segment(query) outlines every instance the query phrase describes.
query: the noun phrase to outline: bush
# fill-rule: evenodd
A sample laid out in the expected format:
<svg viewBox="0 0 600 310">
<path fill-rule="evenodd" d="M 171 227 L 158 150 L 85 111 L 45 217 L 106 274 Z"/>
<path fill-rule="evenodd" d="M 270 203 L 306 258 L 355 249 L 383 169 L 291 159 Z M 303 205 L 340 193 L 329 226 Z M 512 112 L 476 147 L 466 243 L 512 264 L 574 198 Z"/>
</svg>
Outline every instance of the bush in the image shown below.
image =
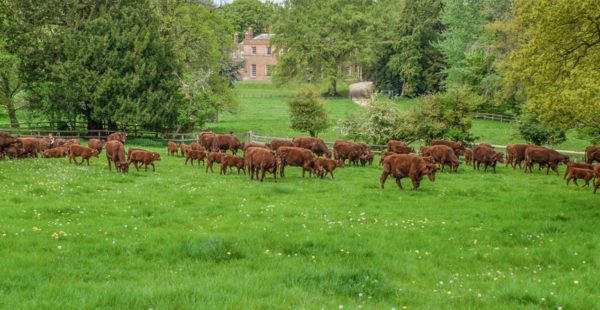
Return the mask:
<svg viewBox="0 0 600 310">
<path fill-rule="evenodd" d="M 320 97 L 319 93 L 316 89 L 307 87 L 299 90 L 296 96 L 288 103 L 290 110 L 291 129 L 308 132 L 313 137 L 318 136 L 318 133 L 326 129 L 330 126 L 328 119 L 328 114 L 325 108 L 325 101 Z"/>
<path fill-rule="evenodd" d="M 400 114 L 393 102 L 388 100 L 374 99 L 368 106 L 362 115 L 349 115 L 340 125 L 342 133 L 348 138 L 354 140 L 363 140 L 375 144 L 385 144 L 391 139 L 395 139 L 399 128 Z"/>
<path fill-rule="evenodd" d="M 566 139 L 566 133 L 559 128 L 550 126 L 539 121 L 537 119 L 533 114 L 526 114 L 521 117 L 521 121 L 518 127 L 520 135 L 529 143 L 538 145 L 547 144 L 558 144 L 564 142 Z"/>
</svg>

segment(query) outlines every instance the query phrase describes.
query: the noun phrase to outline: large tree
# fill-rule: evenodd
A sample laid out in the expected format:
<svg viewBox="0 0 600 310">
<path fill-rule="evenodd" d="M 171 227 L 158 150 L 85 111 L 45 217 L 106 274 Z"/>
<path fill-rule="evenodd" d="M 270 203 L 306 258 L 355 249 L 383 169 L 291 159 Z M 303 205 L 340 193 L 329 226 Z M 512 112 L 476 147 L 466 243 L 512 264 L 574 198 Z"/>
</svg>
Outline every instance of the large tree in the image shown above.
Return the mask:
<svg viewBox="0 0 600 310">
<path fill-rule="evenodd" d="M 519 48 L 510 55 L 514 77 L 525 86 L 529 109 L 537 114 L 542 121 L 564 128 L 583 127 L 600 128 L 600 61 L 600 14 L 597 1 L 581 0 L 548 0 L 530 1 L 520 0 L 515 2 L 515 27 L 517 28 Z"/>
<path fill-rule="evenodd" d="M 235 0 L 231 3 L 225 4 L 217 9 L 217 12 L 234 27 L 233 30 L 240 34 L 244 34 L 249 27 L 253 27 L 255 33 L 267 32 L 274 22 L 275 18 L 276 5 L 270 2 L 264 3 L 259 0 Z"/>
<path fill-rule="evenodd" d="M 332 0 L 328 1 L 314 0 L 285 0 L 285 8 L 275 27 L 275 35 L 272 41 L 276 48 L 281 51 L 274 75 L 276 82 L 285 82 L 295 79 L 315 81 L 324 80 L 328 82 L 328 95 L 337 95 L 337 83 L 341 75 L 340 67 L 346 63 L 361 63 L 370 61 L 370 42 L 372 38 L 370 17 L 367 13 L 372 3 L 368 0 Z"/>
<path fill-rule="evenodd" d="M 0 36 L 0 106 L 4 106 L 7 110 L 10 121 L 13 128 L 19 127 L 19 122 L 16 115 L 16 110 L 15 97 L 21 89 L 22 84 L 18 78 L 18 67 L 19 61 L 17 57 L 6 50 L 4 39 Z"/>
</svg>

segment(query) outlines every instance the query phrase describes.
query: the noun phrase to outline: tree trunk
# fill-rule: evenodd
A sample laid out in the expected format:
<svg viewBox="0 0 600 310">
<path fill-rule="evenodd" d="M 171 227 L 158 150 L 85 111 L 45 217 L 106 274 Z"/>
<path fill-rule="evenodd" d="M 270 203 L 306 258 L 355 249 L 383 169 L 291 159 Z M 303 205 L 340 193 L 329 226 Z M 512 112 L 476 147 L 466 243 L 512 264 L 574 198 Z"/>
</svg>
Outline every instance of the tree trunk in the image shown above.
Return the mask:
<svg viewBox="0 0 600 310">
<path fill-rule="evenodd" d="M 85 118 L 86 116 L 87 125 L 87 129 L 88 131 L 93 130 L 103 130 L 103 126 L 102 122 L 100 122 L 92 118 L 91 114 L 91 110 L 89 108 L 84 111 Z"/>
<path fill-rule="evenodd" d="M 10 120 L 12 128 L 19 128 L 19 123 L 16 114 L 16 110 L 14 105 L 13 96 L 18 90 L 19 86 L 16 86 L 16 89 L 11 89 L 9 77 L 3 74 L 2 77 L 2 95 L 1 93 L 2 99 L 2 104 L 6 106 Z"/>
<path fill-rule="evenodd" d="M 328 90 L 328 95 L 333 97 L 337 95 L 337 82 L 336 78 L 330 78 L 330 84 Z"/>
<path fill-rule="evenodd" d="M 7 104 L 6 104 L 12 128 L 19 128 L 19 123 L 16 114 L 16 110 L 12 98 L 7 98 Z"/>
</svg>

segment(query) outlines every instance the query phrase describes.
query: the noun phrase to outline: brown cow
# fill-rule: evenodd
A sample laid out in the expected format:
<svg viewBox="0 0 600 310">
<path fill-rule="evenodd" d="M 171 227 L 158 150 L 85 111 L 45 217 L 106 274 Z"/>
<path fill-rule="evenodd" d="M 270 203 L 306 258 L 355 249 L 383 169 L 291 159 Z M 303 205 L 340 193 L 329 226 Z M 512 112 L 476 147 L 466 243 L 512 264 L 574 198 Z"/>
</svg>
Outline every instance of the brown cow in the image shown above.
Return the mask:
<svg viewBox="0 0 600 310">
<path fill-rule="evenodd" d="M 226 155 L 225 153 L 217 152 L 209 152 L 207 156 L 206 172 L 207 174 L 209 169 L 212 171 L 210 172 L 214 172 L 213 167 L 212 167 L 215 162 L 222 164 L 222 158 Z"/>
<path fill-rule="evenodd" d="M 237 154 L 238 150 L 243 149 L 244 144 L 235 136 L 232 134 L 217 134 L 216 136 L 218 148 L 221 151 L 226 152 L 227 150 L 231 150 L 233 155 Z"/>
<path fill-rule="evenodd" d="M 191 162 L 192 167 L 193 165 L 194 160 L 198 160 L 198 164 L 200 167 L 200 162 L 204 163 L 207 156 L 206 152 L 202 150 L 189 150 L 186 155 L 185 165 L 187 165 L 188 161 L 192 161 Z"/>
<path fill-rule="evenodd" d="M 180 146 L 181 156 L 184 157 L 188 154 L 187 153 L 189 148 L 187 144 L 183 143 L 182 142 Z"/>
<path fill-rule="evenodd" d="M 54 143 L 54 139 L 52 135 L 49 135 L 49 137 L 45 137 L 41 138 L 38 139 L 39 147 L 39 152 L 43 153 L 45 150 L 53 148 Z"/>
<path fill-rule="evenodd" d="M 285 146 L 288 147 L 293 147 L 295 146 L 294 142 L 287 140 L 271 140 L 270 142 L 265 145 L 274 151 L 277 151 L 279 147 Z"/>
<path fill-rule="evenodd" d="M 48 149 L 44 151 L 42 153 L 45 158 L 63 158 L 68 156 L 68 149 L 65 147 L 58 147 L 56 148 Z"/>
<path fill-rule="evenodd" d="M 89 139 L 88 142 L 88 147 L 97 150 L 100 155 L 105 144 L 105 142 L 101 140 L 97 139 Z"/>
<path fill-rule="evenodd" d="M 466 148 L 465 148 L 464 152 L 465 164 L 467 165 L 471 165 L 473 161 L 473 150 Z"/>
<path fill-rule="evenodd" d="M 593 179 L 595 175 L 593 170 L 572 167 L 568 169 L 567 178 L 567 186 L 572 179 L 577 187 L 578 186 L 577 179 L 581 179 L 585 180 L 585 184 L 584 187 L 590 186 L 589 185 L 589 181 Z"/>
<path fill-rule="evenodd" d="M 42 152 L 41 151 L 41 147 L 40 142 L 37 138 L 27 137 L 23 137 L 25 138 L 19 138 L 20 141 L 27 157 L 38 157 L 38 153 Z"/>
<path fill-rule="evenodd" d="M 308 149 L 312 151 L 318 156 L 325 155 L 327 158 L 331 158 L 331 152 L 327 146 L 322 139 L 314 137 L 297 137 L 293 139 L 294 146 L 303 148 Z"/>
<path fill-rule="evenodd" d="M 421 150 L 420 155 L 426 156 L 430 156 L 441 166 L 441 170 L 443 173 L 445 165 L 450 165 L 452 172 L 457 172 L 459 164 L 458 158 L 451 147 L 441 144 L 426 147 L 422 147 Z"/>
<path fill-rule="evenodd" d="M 594 161 L 599 162 L 600 162 L 600 146 L 588 146 L 587 148 L 586 146 L 584 158 L 586 163 L 592 164 Z"/>
<path fill-rule="evenodd" d="M 566 179 L 568 173 L 571 168 L 575 168 L 591 170 L 593 171 L 594 169 L 594 165 L 581 162 L 568 162 L 567 165 L 563 179 Z"/>
<path fill-rule="evenodd" d="M 387 144 L 387 150 L 388 152 L 392 152 L 398 154 L 406 154 L 415 153 L 415 149 L 406 144 L 405 142 L 396 140 L 389 140 Z"/>
<path fill-rule="evenodd" d="M 241 170 L 243 170 L 245 175 L 246 174 L 244 158 L 242 157 L 237 156 L 233 155 L 226 155 L 222 158 L 221 162 L 221 166 L 220 173 L 221 174 L 225 175 L 228 167 L 236 167 L 237 169 L 238 174 L 239 176 Z"/>
<path fill-rule="evenodd" d="M 511 144 L 506 147 L 507 155 L 506 166 L 510 165 L 515 169 L 517 165 L 521 168 L 522 168 L 522 164 L 525 159 L 525 152 L 528 147 L 533 145 L 525 144 Z"/>
<path fill-rule="evenodd" d="M 597 189 L 600 187 L 600 164 L 596 164 L 595 166 L 594 164 L 594 174 L 596 179 L 595 180 L 596 184 L 594 187 L 593 194 L 596 194 Z"/>
<path fill-rule="evenodd" d="M 8 155 L 8 153 L 6 149 L 12 146 L 15 146 L 10 150 L 11 156 L 8 157 L 11 158 L 14 154 L 16 159 L 18 156 L 18 149 L 23 148 L 19 139 L 8 134 L 4 132 L 0 132 L 0 157 L 3 157 L 5 153 Z M 18 147 L 13 145 L 18 144 Z"/>
<path fill-rule="evenodd" d="M 111 166 L 114 162 L 117 173 L 118 172 L 128 173 L 129 163 L 126 158 L 124 145 L 118 140 L 109 141 L 104 145 L 106 149 L 106 154 L 109 170 L 110 172 L 112 168 Z"/>
<path fill-rule="evenodd" d="M 340 160 L 331 159 L 327 158 L 316 158 L 315 161 L 317 172 L 320 178 L 323 179 L 328 173 L 331 175 L 332 179 L 334 178 L 333 171 L 337 168 L 343 168 L 344 166 L 344 162 Z"/>
<path fill-rule="evenodd" d="M 417 190 L 419 187 L 422 180 L 423 176 L 427 175 L 432 183 L 435 181 L 435 174 L 437 170 L 435 164 L 427 162 L 426 160 L 419 156 L 404 154 L 396 154 L 385 157 L 383 165 L 384 167 L 380 180 L 380 184 L 382 189 L 388 176 L 391 175 L 394 177 L 399 188 L 402 189 L 401 179 L 407 177 L 411 179 L 413 190 Z"/>
<path fill-rule="evenodd" d="M 142 150 L 134 150 L 130 155 L 128 161 L 129 163 L 133 163 L 137 171 L 139 171 L 138 164 L 142 165 L 143 164 L 145 168 L 145 171 L 147 171 L 148 164 L 152 166 L 153 172 L 155 171 L 154 161 L 158 161 L 161 160 L 160 154 L 155 152 L 151 152 Z"/>
<path fill-rule="evenodd" d="M 171 141 L 168 141 L 167 145 L 168 155 L 173 156 L 177 156 L 179 147 L 178 146 L 175 142 Z"/>
<path fill-rule="evenodd" d="M 496 173 L 496 166 L 498 162 L 504 162 L 503 157 L 505 155 L 501 152 L 496 152 L 493 148 L 488 145 L 484 144 L 480 144 L 475 146 L 473 150 L 473 169 L 479 170 L 482 163 L 484 166 L 484 172 L 487 171 L 488 166 L 494 167 L 493 168 L 494 173 Z"/>
<path fill-rule="evenodd" d="M 124 144 L 125 144 L 127 137 L 128 136 L 126 132 L 114 132 L 107 137 L 107 141 L 111 141 L 115 140 L 119 141 Z"/>
<path fill-rule="evenodd" d="M 368 150 L 367 154 L 363 154 L 360 158 L 361 165 L 364 166 L 367 164 L 372 165 L 374 159 L 375 153 L 370 150 Z"/>
<path fill-rule="evenodd" d="M 20 143 L 13 143 L 15 144 L 11 144 L 3 149 L 4 153 L 2 153 L 7 155 L 10 159 L 14 159 L 23 158 L 27 157 L 27 154 L 25 150 Z"/>
<path fill-rule="evenodd" d="M 293 166 L 302 167 L 302 177 L 304 177 L 307 170 L 311 174 L 315 172 L 313 163 L 316 157 L 316 155 L 311 151 L 303 148 L 297 147 L 281 147 L 276 151 L 276 155 L 279 161 L 280 176 L 283 177 L 285 176 L 285 169 L 286 165 Z"/>
<path fill-rule="evenodd" d="M 70 146 L 69 151 L 69 162 L 70 164 L 72 160 L 76 164 L 83 164 L 84 161 L 86 161 L 88 166 L 89 166 L 89 158 L 94 157 L 98 158 L 98 151 L 94 149 L 87 147 L 79 145 L 74 144 Z M 81 163 L 78 163 L 76 159 L 77 157 L 81 157 L 82 159 Z"/>
<path fill-rule="evenodd" d="M 532 167 L 534 163 L 538 163 L 541 167 L 542 165 L 546 166 L 547 170 L 548 175 L 551 168 L 558 176 L 557 166 L 561 163 L 567 164 L 569 161 L 569 157 L 561 154 L 555 150 L 539 146 L 531 146 L 526 149 L 525 156 L 525 173 L 529 170 L 532 174 Z"/>
<path fill-rule="evenodd" d="M 219 150 L 218 139 L 217 141 L 217 136 L 214 132 L 208 131 L 203 131 L 198 134 L 198 142 L 204 149 L 209 151 L 212 152 L 216 152 Z"/>
<path fill-rule="evenodd" d="M 383 165 L 383 163 L 384 159 L 388 156 L 394 155 L 398 154 L 390 151 L 384 151 L 382 152 L 381 153 L 380 158 L 379 165 Z"/>
<path fill-rule="evenodd" d="M 192 142 L 189 149 L 191 150 L 195 150 L 206 151 L 206 147 L 205 149 L 201 144 L 197 143 L 194 142 L 193 144 Z"/>
<path fill-rule="evenodd" d="M 244 144 L 243 151 L 245 153 L 247 149 L 251 147 L 255 147 L 267 149 L 270 149 L 268 145 L 255 143 L 250 143 L 248 144 Z"/>
<path fill-rule="evenodd" d="M 275 152 L 276 151 L 259 148 L 253 147 L 255 148 L 248 148 L 245 157 L 245 165 L 249 171 L 251 179 L 254 179 L 254 175 L 256 175 L 256 179 L 262 182 L 264 179 L 266 172 L 272 173 L 274 178 L 275 183 L 277 180 L 277 168 L 278 164 Z M 260 180 L 259 177 L 259 172 L 260 174 Z"/>
<path fill-rule="evenodd" d="M 334 159 L 344 161 L 349 160 L 349 164 L 357 165 L 361 157 L 367 155 L 369 151 L 369 147 L 365 144 L 360 144 L 348 141 L 336 141 L 333 146 L 333 153 Z"/>
<path fill-rule="evenodd" d="M 130 159 L 131 155 L 134 151 L 139 151 L 152 152 L 144 149 L 138 148 L 129 147 L 131 148 L 128 148 L 127 155 L 128 160 Z"/>
<path fill-rule="evenodd" d="M 463 153 L 465 149 L 463 142 L 459 141 L 436 140 L 433 140 L 431 144 L 432 146 L 437 145 L 444 145 L 452 148 L 456 156 L 464 155 L 463 154 Z"/>
</svg>

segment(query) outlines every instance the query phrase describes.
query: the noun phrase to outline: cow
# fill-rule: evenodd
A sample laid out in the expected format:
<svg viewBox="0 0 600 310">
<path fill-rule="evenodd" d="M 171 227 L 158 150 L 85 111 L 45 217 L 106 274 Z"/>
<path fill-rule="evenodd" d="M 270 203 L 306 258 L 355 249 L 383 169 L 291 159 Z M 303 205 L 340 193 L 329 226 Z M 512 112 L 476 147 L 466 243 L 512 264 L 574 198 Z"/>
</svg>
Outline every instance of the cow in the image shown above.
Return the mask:
<svg viewBox="0 0 600 310">
<path fill-rule="evenodd" d="M 180 147 L 181 155 L 182 157 L 186 157 L 188 151 L 188 147 L 189 148 L 187 144 L 183 143 L 181 143 Z"/>
<path fill-rule="evenodd" d="M 69 152 L 69 162 L 70 164 L 72 160 L 75 164 L 83 164 L 84 161 L 86 161 L 88 166 L 89 166 L 89 158 L 94 157 L 98 158 L 98 151 L 94 149 L 87 147 L 79 145 L 73 144 L 74 145 L 70 145 Z M 81 157 L 82 159 L 81 163 L 78 163 L 76 159 L 77 157 Z"/>
<path fill-rule="evenodd" d="M 442 173 L 444 171 L 445 165 L 449 166 L 453 172 L 457 172 L 459 161 L 457 156 L 454 152 L 452 148 L 446 145 L 440 144 L 422 148 L 420 155 L 426 156 L 430 156 L 440 165 Z"/>
<path fill-rule="evenodd" d="M 526 149 L 525 156 L 525 173 L 529 170 L 532 174 L 532 167 L 534 163 L 538 163 L 541 167 L 542 165 L 546 166 L 548 175 L 551 168 L 558 176 L 557 166 L 561 163 L 567 164 L 569 161 L 569 157 L 561 154 L 555 150 L 539 146 L 531 146 Z"/>
<path fill-rule="evenodd" d="M 9 152 L 6 152 L 6 149 L 16 144 L 19 144 L 19 147 L 15 146 L 11 152 L 12 156 L 15 152 L 17 155 L 14 157 L 18 157 L 18 149 L 22 147 L 21 143 L 19 139 L 8 134 L 4 132 L 0 132 L 0 157 L 4 156 L 4 154 Z"/>
<path fill-rule="evenodd" d="M 294 142 L 287 140 L 278 140 L 274 139 L 276 140 L 272 140 L 268 143 L 265 145 L 268 147 L 272 150 L 275 151 L 277 151 L 279 147 L 285 146 L 288 147 L 293 147 L 295 146 Z"/>
<path fill-rule="evenodd" d="M 122 142 L 118 140 L 107 141 L 104 146 L 106 150 L 106 154 L 108 166 L 110 172 L 112 168 L 112 163 L 114 163 L 116 171 L 119 172 L 128 173 L 129 163 L 126 157 L 125 152 L 125 148 Z"/>
<path fill-rule="evenodd" d="M 324 156 L 331 159 L 331 152 L 327 146 L 322 139 L 314 137 L 296 137 L 292 141 L 296 147 L 301 147 L 313 151 L 317 156 L 321 156 L 326 155 Z"/>
<path fill-rule="evenodd" d="M 167 146 L 168 155 L 171 156 L 177 156 L 179 147 L 178 146 L 175 142 L 171 141 L 168 141 Z"/>
<path fill-rule="evenodd" d="M 431 143 L 432 146 L 437 145 L 444 145 L 452 148 L 456 156 L 458 156 L 463 155 L 463 153 L 465 148 L 463 142 L 459 141 L 436 140 L 435 141 L 434 139 Z"/>
<path fill-rule="evenodd" d="M 245 165 L 249 171 L 250 177 L 253 180 L 255 175 L 257 180 L 263 182 L 266 172 L 273 173 L 274 181 L 277 182 L 277 168 L 278 164 L 275 152 L 276 151 L 253 147 L 255 148 L 248 148 L 244 158 L 245 160 Z M 259 177 L 259 172 L 260 174 L 260 180 Z"/>
<path fill-rule="evenodd" d="M 55 143 L 54 141 L 53 147 L 60 147 L 62 146 L 68 148 L 66 149 L 70 148 L 71 145 L 80 145 L 80 140 L 78 139 L 71 139 L 67 140 L 59 138 L 60 139 L 55 139 Z"/>
<path fill-rule="evenodd" d="M 595 175 L 593 170 L 572 167 L 568 169 L 567 177 L 566 175 L 567 184 L 567 186 L 572 179 L 577 187 L 578 186 L 577 179 L 581 179 L 585 180 L 584 188 L 589 186 L 589 181 L 593 179 L 594 179 Z"/>
<path fill-rule="evenodd" d="M 364 166 L 367 164 L 372 165 L 374 159 L 375 153 L 370 150 L 368 150 L 367 154 L 363 154 L 360 158 L 361 165 Z"/>
<path fill-rule="evenodd" d="M 89 139 L 88 142 L 88 147 L 97 150 L 100 155 L 105 144 L 105 142 L 101 140 L 97 139 Z"/>
<path fill-rule="evenodd" d="M 207 174 L 209 169 L 212 171 L 210 172 L 214 172 L 213 168 L 213 164 L 216 162 L 220 164 L 222 164 L 222 158 L 226 155 L 225 153 L 217 152 L 209 152 L 207 156 L 206 172 Z"/>
<path fill-rule="evenodd" d="M 369 147 L 365 144 L 360 144 L 348 141 L 336 141 L 333 146 L 333 155 L 334 159 L 344 161 L 349 160 L 349 164 L 357 165 L 361 157 L 369 153 Z"/>
<path fill-rule="evenodd" d="M 234 135 L 232 134 L 217 134 L 216 137 L 217 145 L 219 150 L 225 152 L 228 150 L 231 150 L 232 154 L 235 155 L 237 154 L 238 150 L 243 149 L 244 144 Z"/>
<path fill-rule="evenodd" d="M 596 180 L 595 178 L 596 185 L 595 185 L 593 190 L 593 194 L 596 194 L 597 189 L 600 187 L 600 164 L 598 164 L 594 166 L 594 173 Z"/>
<path fill-rule="evenodd" d="M 247 149 L 251 147 L 255 147 L 267 149 L 270 149 L 269 146 L 268 146 L 264 144 L 252 143 L 247 143 L 249 144 L 244 144 L 243 151 L 245 153 Z"/>
<path fill-rule="evenodd" d="M 107 137 L 107 141 L 111 141 L 115 140 L 119 141 L 124 144 L 125 144 L 127 137 L 128 136 L 126 132 L 114 132 Z"/>
<path fill-rule="evenodd" d="M 201 145 L 202 144 L 196 143 L 195 142 L 190 144 L 190 148 L 188 149 L 193 150 L 207 151 L 206 150 L 206 148 Z"/>
<path fill-rule="evenodd" d="M 4 147 L 3 151 L 9 159 L 15 159 L 27 157 L 27 154 L 25 150 L 22 145 L 23 144 L 17 143 L 13 143 L 6 147 Z"/>
<path fill-rule="evenodd" d="M 507 155 L 506 166 L 510 165 L 515 169 L 517 165 L 521 168 L 522 168 L 522 164 L 525 159 L 525 152 L 528 147 L 532 146 L 533 145 L 525 144 L 511 144 L 506 147 Z"/>
<path fill-rule="evenodd" d="M 473 150 L 466 148 L 465 148 L 464 152 L 465 164 L 467 165 L 471 165 L 473 161 Z"/>
<path fill-rule="evenodd" d="M 55 148 L 49 149 L 43 151 L 42 153 L 43 157 L 48 158 L 63 158 L 68 156 L 68 149 L 65 147 L 59 147 Z"/>
<path fill-rule="evenodd" d="M 39 152 L 43 153 L 43 151 L 53 148 L 54 143 L 54 139 L 52 135 L 51 134 L 47 137 L 40 138 L 38 139 L 39 147 Z"/>
<path fill-rule="evenodd" d="M 496 152 L 493 148 L 485 144 L 475 145 L 472 152 L 473 154 L 473 169 L 479 170 L 482 163 L 484 166 L 484 172 L 487 171 L 488 166 L 491 166 L 493 168 L 493 172 L 496 173 L 496 166 L 498 162 L 504 162 L 503 158 L 504 154 L 501 152 Z"/>
<path fill-rule="evenodd" d="M 406 144 L 405 142 L 396 140 L 389 140 L 387 144 L 387 151 L 390 152 L 398 154 L 406 154 L 415 153 L 415 149 Z"/>
<path fill-rule="evenodd" d="M 131 156 L 131 154 L 135 151 L 141 151 L 150 152 L 150 151 L 143 149 L 139 148 L 135 148 L 132 147 L 128 148 L 127 152 L 127 155 L 128 161 Z"/>
<path fill-rule="evenodd" d="M 317 172 L 320 178 L 322 179 L 327 176 L 328 172 L 331 176 L 333 180 L 334 178 L 333 172 L 337 167 L 342 168 L 345 166 L 343 161 L 342 160 L 338 160 L 327 158 L 316 158 L 315 161 Z"/>
<path fill-rule="evenodd" d="M 567 162 L 567 167 L 564 174 L 563 179 L 566 179 L 568 173 L 571 168 L 575 168 L 591 170 L 593 171 L 594 169 L 594 165 L 581 162 L 569 162 L 568 164 Z"/>
<path fill-rule="evenodd" d="M 386 157 L 392 155 L 396 155 L 397 153 L 389 151 L 382 151 L 380 155 L 380 159 L 379 164 L 380 166 L 383 165 L 383 162 Z"/>
<path fill-rule="evenodd" d="M 391 175 L 394 177 L 399 188 L 402 189 L 401 179 L 407 177 L 411 179 L 413 190 L 417 190 L 419 187 L 422 180 L 423 176 L 427 175 L 431 182 L 435 182 L 435 174 L 437 170 L 435 164 L 428 162 L 424 159 L 422 157 L 408 154 L 396 154 L 385 157 L 383 164 L 383 171 L 380 177 L 380 185 L 383 190 L 387 176 Z"/>
<path fill-rule="evenodd" d="M 207 156 L 206 152 L 202 150 L 189 150 L 186 154 L 185 166 L 189 162 L 187 161 L 191 161 L 191 165 L 193 166 L 194 159 L 195 160 L 197 160 L 199 166 L 200 166 L 200 162 L 204 163 Z"/>
<path fill-rule="evenodd" d="M 20 141 L 27 157 L 38 157 L 38 153 L 42 152 L 41 151 L 41 147 L 40 142 L 37 138 L 29 137 L 25 137 L 23 138 L 19 138 Z"/>
<path fill-rule="evenodd" d="M 281 147 L 275 152 L 278 160 L 279 164 L 280 177 L 285 177 L 285 168 L 287 165 L 292 166 L 302 167 L 302 177 L 305 177 L 305 172 L 308 171 L 311 173 L 315 172 L 313 163 L 316 157 L 316 155 L 310 150 L 298 147 Z"/>
<path fill-rule="evenodd" d="M 208 131 L 203 131 L 198 134 L 198 142 L 204 149 L 209 151 L 212 152 L 216 152 L 219 150 L 218 139 L 217 141 L 217 136 L 214 132 Z"/>
<path fill-rule="evenodd" d="M 226 155 L 222 158 L 221 162 L 221 166 L 220 173 L 221 174 L 225 175 L 228 167 L 236 167 L 237 169 L 238 174 L 239 176 L 241 170 L 243 170 L 245 175 L 246 174 L 244 158 L 242 157 L 237 156 L 233 155 Z"/>
<path fill-rule="evenodd" d="M 151 152 L 143 150 L 135 150 L 131 152 L 131 153 L 128 159 L 128 163 L 133 163 L 137 171 L 139 171 L 139 167 L 138 164 L 142 165 L 143 164 L 145 168 L 146 172 L 149 164 L 152 166 L 153 172 L 155 172 L 155 168 L 154 161 L 160 161 L 161 159 L 160 154 L 155 152 Z"/>
<path fill-rule="evenodd" d="M 591 164 L 595 161 L 600 163 L 600 146 L 590 146 L 586 147 L 585 152 L 584 159 L 586 163 Z"/>
</svg>

